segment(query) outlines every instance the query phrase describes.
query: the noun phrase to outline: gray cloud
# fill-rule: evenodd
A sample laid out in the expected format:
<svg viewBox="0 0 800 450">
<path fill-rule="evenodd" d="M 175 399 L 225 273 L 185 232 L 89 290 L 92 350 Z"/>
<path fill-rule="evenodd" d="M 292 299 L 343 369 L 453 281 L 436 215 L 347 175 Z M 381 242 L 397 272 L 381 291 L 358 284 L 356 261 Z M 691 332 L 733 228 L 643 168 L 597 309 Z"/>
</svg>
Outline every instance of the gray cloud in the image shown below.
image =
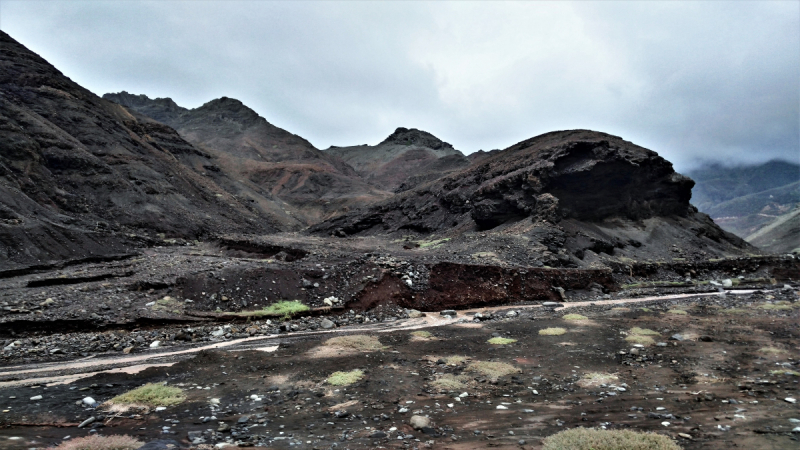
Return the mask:
<svg viewBox="0 0 800 450">
<path fill-rule="evenodd" d="M 53 63 L 67 75 L 98 94 L 120 90 L 172 98 L 182 106 L 195 107 L 220 95 L 238 98 L 275 124 L 305 137 L 319 147 L 379 142 L 397 126 L 416 127 L 433 133 L 466 152 L 504 147 L 540 133 L 557 129 L 588 128 L 608 132 L 653 149 L 685 169 L 701 161 L 750 162 L 776 158 L 800 160 L 800 5 L 796 2 L 576 2 L 469 3 L 365 2 L 66 2 L 0 1 L 0 28 Z"/>
</svg>

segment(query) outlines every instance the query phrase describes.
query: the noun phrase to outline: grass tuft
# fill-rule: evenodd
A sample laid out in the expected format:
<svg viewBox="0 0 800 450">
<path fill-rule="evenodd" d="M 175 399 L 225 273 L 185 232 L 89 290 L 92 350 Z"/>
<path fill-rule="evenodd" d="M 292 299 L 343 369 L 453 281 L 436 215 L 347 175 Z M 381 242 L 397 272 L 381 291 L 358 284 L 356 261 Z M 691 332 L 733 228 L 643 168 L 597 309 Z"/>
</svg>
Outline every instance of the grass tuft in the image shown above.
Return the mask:
<svg viewBox="0 0 800 450">
<path fill-rule="evenodd" d="M 386 347 L 382 345 L 377 337 L 365 335 L 348 335 L 346 336 L 341 336 L 329 339 L 325 341 L 324 345 L 337 347 L 359 351 L 376 351 L 385 349 Z"/>
<path fill-rule="evenodd" d="M 582 428 L 579 427 L 563 431 L 548 437 L 543 441 L 543 450 L 681 450 L 680 446 L 673 442 L 669 437 L 653 433 L 636 432 L 628 430 L 606 430 Z"/>
<path fill-rule="evenodd" d="M 638 327 L 634 327 L 629 330 L 629 334 L 635 335 L 646 336 L 660 336 L 660 333 L 657 332 L 653 330 Z"/>
<path fill-rule="evenodd" d="M 733 314 L 731 315 L 746 314 L 750 312 L 750 311 L 740 308 L 728 308 L 730 309 L 725 309 L 720 311 L 720 313 L 725 314 Z"/>
<path fill-rule="evenodd" d="M 357 382 L 363 378 L 364 374 L 362 370 L 357 369 L 352 371 L 346 372 L 337 371 L 330 375 L 327 380 L 327 383 L 334 386 L 346 386 L 351 385 Z"/>
<path fill-rule="evenodd" d="M 786 350 L 774 347 L 763 347 L 758 350 L 758 352 L 767 354 L 776 355 L 781 355 L 787 353 L 787 351 Z"/>
<path fill-rule="evenodd" d="M 796 376 L 800 377 L 800 372 L 791 370 L 774 370 L 769 372 L 772 375 L 785 375 Z"/>
<path fill-rule="evenodd" d="M 181 389 L 164 385 L 159 383 L 149 383 L 136 389 L 112 398 L 109 403 L 116 406 L 136 406 L 140 405 L 149 407 L 164 406 L 172 406 L 183 402 L 186 398 Z"/>
<path fill-rule="evenodd" d="M 521 372 L 521 370 L 510 364 L 498 362 L 473 361 L 469 364 L 466 369 L 469 372 L 478 373 L 494 381 L 504 376 Z"/>
<path fill-rule="evenodd" d="M 552 328 L 547 328 L 539 330 L 538 334 L 540 335 L 549 336 L 556 336 L 565 334 L 568 331 L 564 328 L 558 327 L 550 327 Z"/>
<path fill-rule="evenodd" d="M 488 340 L 489 345 L 490 344 L 497 345 L 504 345 L 511 344 L 517 342 L 517 340 L 515 339 L 500 337 L 495 337 Z"/>
<path fill-rule="evenodd" d="M 226 314 L 231 315 L 245 317 L 283 317 L 284 319 L 288 319 L 297 314 L 311 310 L 308 306 L 297 300 L 287 301 L 279 301 L 260 310 L 250 311 L 244 311 Z"/>
<path fill-rule="evenodd" d="M 469 378 L 465 376 L 458 376 L 450 374 L 443 374 L 435 380 L 430 383 L 431 386 L 442 391 L 460 390 L 466 388 Z"/>
<path fill-rule="evenodd" d="M 446 364 L 451 365 L 457 365 L 462 364 L 468 361 L 469 358 L 468 358 L 464 356 L 452 356 L 445 358 L 445 360 Z"/>
<path fill-rule="evenodd" d="M 412 334 L 411 335 L 418 338 L 426 339 L 430 339 L 434 336 L 429 332 L 427 331 L 414 331 L 410 333 Z"/>
<path fill-rule="evenodd" d="M 583 315 L 577 314 L 566 314 L 566 315 L 562 317 L 562 319 L 567 320 L 577 321 L 582 320 L 587 320 L 588 318 L 589 317 Z"/>
<path fill-rule="evenodd" d="M 126 435 L 109 435 L 107 436 L 97 434 L 84 437 L 80 437 L 63 442 L 55 447 L 51 447 L 47 450 L 135 450 L 143 446 L 144 442 L 138 441 L 133 437 Z"/>
<path fill-rule="evenodd" d="M 635 344 L 639 344 L 647 346 L 655 344 L 655 340 L 651 337 L 647 336 L 635 335 L 630 335 L 625 338 L 627 342 Z"/>
</svg>

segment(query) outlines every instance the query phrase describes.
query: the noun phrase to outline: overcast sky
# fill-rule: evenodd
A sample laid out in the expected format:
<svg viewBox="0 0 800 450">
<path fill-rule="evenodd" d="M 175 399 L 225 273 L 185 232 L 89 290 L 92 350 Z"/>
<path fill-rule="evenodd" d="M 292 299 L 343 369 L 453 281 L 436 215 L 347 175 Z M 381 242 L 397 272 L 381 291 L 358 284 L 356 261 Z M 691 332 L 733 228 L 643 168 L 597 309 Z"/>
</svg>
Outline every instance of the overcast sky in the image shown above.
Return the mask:
<svg viewBox="0 0 800 450">
<path fill-rule="evenodd" d="M 169 97 L 190 109 L 220 96 L 238 98 L 274 124 L 306 138 L 320 149 L 333 145 L 376 144 L 399 126 L 425 129 L 466 153 L 504 147 L 553 129 L 587 128 L 611 133 L 657 151 L 684 171 L 701 161 L 756 162 L 778 157 L 800 162 L 800 1 L 674 2 L 393 2 L 75 1 L 0 0 L 0 29 L 45 58 L 73 80 L 99 95 L 123 90 L 152 97 Z"/>
</svg>

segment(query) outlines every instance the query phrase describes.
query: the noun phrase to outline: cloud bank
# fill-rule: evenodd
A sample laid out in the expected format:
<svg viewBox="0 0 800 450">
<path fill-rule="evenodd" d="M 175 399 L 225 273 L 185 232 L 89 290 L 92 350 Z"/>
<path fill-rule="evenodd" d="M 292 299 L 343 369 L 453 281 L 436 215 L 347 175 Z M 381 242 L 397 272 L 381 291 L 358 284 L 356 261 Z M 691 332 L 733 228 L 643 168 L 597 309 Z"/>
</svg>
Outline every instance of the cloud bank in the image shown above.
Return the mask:
<svg viewBox="0 0 800 450">
<path fill-rule="evenodd" d="M 703 161 L 743 163 L 779 158 L 800 161 L 800 2 L 439 2 L 216 2 L 0 1 L 0 28 L 45 58 L 77 82 L 98 94 L 123 90 L 152 97 L 171 97 L 181 106 L 196 107 L 221 95 L 240 99 L 272 123 L 307 138 L 318 147 L 379 142 L 399 126 L 425 129 L 465 152 L 502 148 L 543 132 L 584 127 L 614 134 L 657 151 L 684 171 Z"/>
</svg>

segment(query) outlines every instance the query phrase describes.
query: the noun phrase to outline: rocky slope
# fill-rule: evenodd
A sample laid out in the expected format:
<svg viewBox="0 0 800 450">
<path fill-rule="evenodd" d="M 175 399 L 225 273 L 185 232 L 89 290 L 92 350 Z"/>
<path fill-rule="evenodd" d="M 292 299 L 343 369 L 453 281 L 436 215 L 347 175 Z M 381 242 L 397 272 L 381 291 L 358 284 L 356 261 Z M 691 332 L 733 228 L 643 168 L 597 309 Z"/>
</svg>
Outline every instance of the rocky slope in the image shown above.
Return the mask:
<svg viewBox="0 0 800 450">
<path fill-rule="evenodd" d="M 674 257 L 685 254 L 694 256 L 736 254 L 749 246 L 740 239 L 724 231 L 689 204 L 693 181 L 675 172 L 670 163 L 651 151 L 611 135 L 587 130 L 575 130 L 548 133 L 519 143 L 434 182 L 400 194 L 385 202 L 327 221 L 312 228 L 316 233 L 339 235 L 420 235 L 454 239 L 469 233 L 491 232 L 493 236 L 522 240 L 531 253 L 542 252 L 546 258 L 536 261 L 547 265 L 582 266 L 595 262 L 595 256 L 600 253 L 638 259 Z M 471 244 L 480 247 L 481 239 Z"/>
<path fill-rule="evenodd" d="M 401 127 L 380 143 L 374 146 L 367 145 L 344 147 L 331 147 L 325 152 L 339 157 L 353 167 L 360 176 L 383 189 L 398 192 L 408 190 L 422 183 L 434 180 L 452 171 L 464 168 L 469 165 L 469 160 L 451 145 L 424 131 Z"/>
<path fill-rule="evenodd" d="M 796 212 L 800 204 L 800 165 L 784 161 L 775 160 L 759 165 L 728 167 L 714 165 L 698 169 L 689 174 L 698 181 L 694 191 L 693 203 L 702 211 L 710 215 L 722 228 L 739 236 L 767 251 L 776 253 L 789 252 L 800 247 L 800 218 Z"/>
<path fill-rule="evenodd" d="M 222 173 L 237 181 L 230 184 L 219 183 L 231 195 L 243 198 L 261 213 L 282 215 L 284 229 L 297 229 L 358 205 L 387 198 L 389 194 L 363 181 L 351 167 L 335 156 L 320 151 L 305 139 L 273 125 L 239 101 L 225 97 L 211 101 L 195 109 L 182 108 L 170 99 L 151 99 L 146 96 L 122 93 L 106 94 L 104 98 L 146 115 L 177 130 L 181 137 L 215 157 L 215 166 L 208 168 L 213 178 Z"/>
<path fill-rule="evenodd" d="M 194 166 L 213 164 L 211 156 L 182 139 L 174 130 L 98 97 L 70 80 L 51 65 L 0 31 L 0 270 L 67 260 L 124 253 L 134 239 L 131 235 L 162 233 L 166 236 L 193 239 L 224 231 L 275 231 L 270 218 L 254 214 Z"/>
</svg>

